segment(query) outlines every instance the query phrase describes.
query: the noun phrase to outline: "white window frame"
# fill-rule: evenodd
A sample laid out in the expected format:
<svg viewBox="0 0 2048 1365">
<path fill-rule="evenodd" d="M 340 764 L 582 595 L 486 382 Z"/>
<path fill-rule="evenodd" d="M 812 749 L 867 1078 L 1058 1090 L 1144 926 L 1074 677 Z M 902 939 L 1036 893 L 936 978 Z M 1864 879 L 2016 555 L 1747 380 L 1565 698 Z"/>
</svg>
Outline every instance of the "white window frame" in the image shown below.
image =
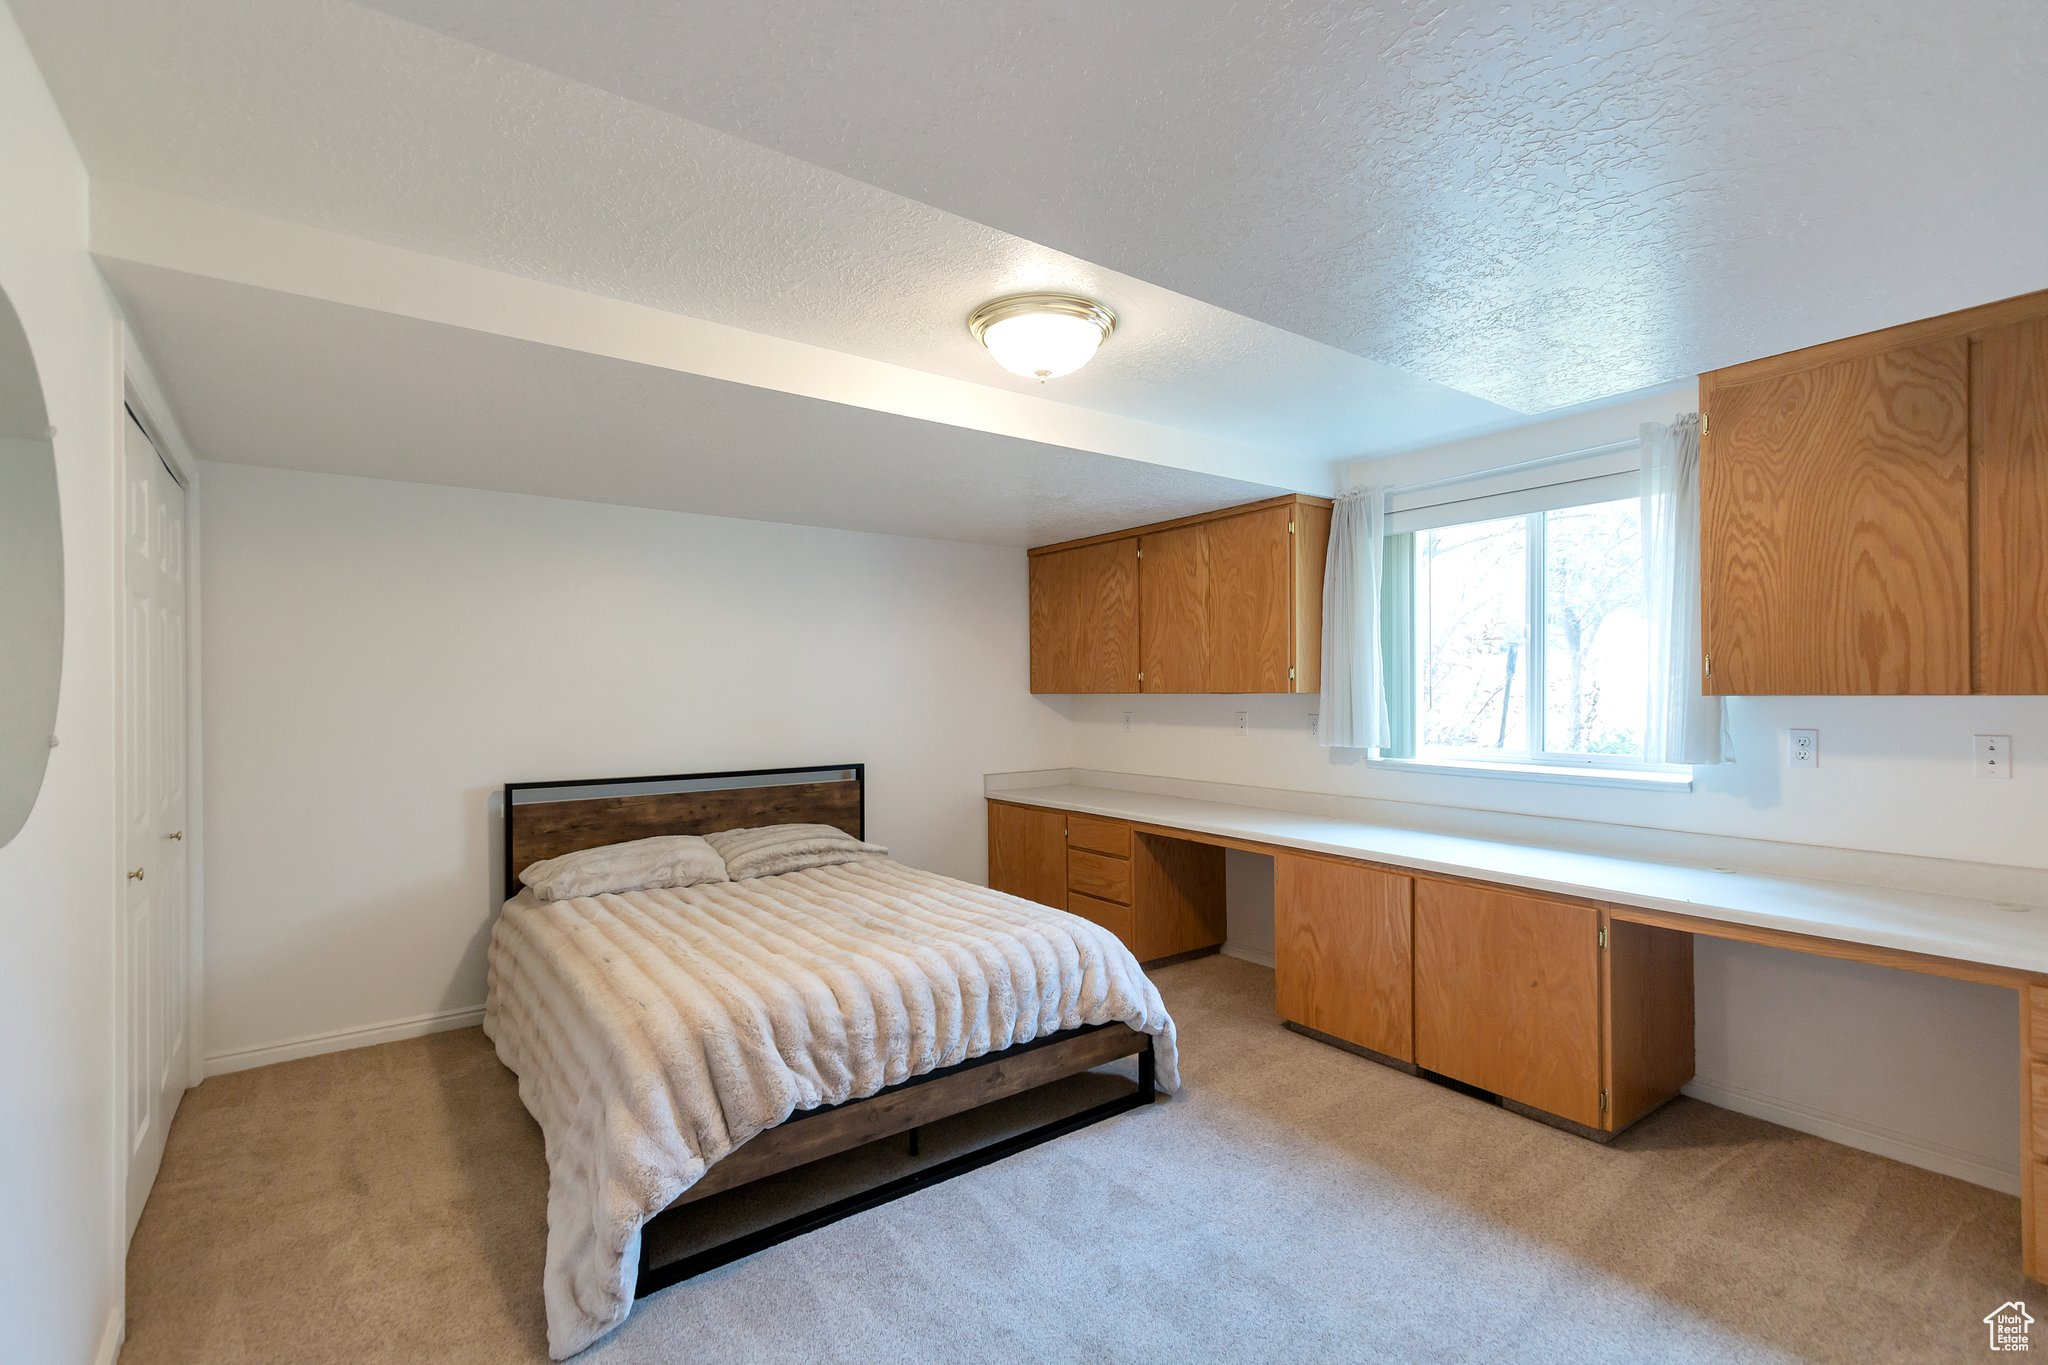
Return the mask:
<svg viewBox="0 0 2048 1365">
<path fill-rule="evenodd" d="M 1389 594 L 1382 620 L 1391 640 L 1397 631 L 1406 637 L 1387 654 L 1385 677 L 1401 680 L 1406 694 L 1388 697 L 1399 735 L 1395 749 L 1379 751 L 1370 761 L 1411 770 L 1609 785 L 1691 789 L 1691 768 L 1611 755 L 1565 753 L 1538 747 L 1547 737 L 1547 512 L 1635 497 L 1640 493 L 1640 446 L 1634 439 L 1529 463 L 1390 491 L 1387 512 Z M 1416 533 L 1452 526 L 1516 517 L 1524 521 L 1528 635 L 1522 672 L 1525 727 L 1533 742 L 1530 752 L 1489 755 L 1485 750 L 1422 750 L 1419 744 L 1417 715 L 1424 663 L 1414 625 Z M 1401 552 L 1408 558 L 1405 567 L 1394 561 Z"/>
</svg>

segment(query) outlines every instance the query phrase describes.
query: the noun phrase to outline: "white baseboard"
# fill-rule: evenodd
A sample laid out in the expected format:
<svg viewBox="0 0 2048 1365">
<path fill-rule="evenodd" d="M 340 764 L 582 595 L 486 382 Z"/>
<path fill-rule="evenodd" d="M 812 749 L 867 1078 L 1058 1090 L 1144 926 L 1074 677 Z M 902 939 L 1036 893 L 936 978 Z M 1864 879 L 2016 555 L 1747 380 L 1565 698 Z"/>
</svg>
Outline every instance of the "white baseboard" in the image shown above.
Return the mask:
<svg viewBox="0 0 2048 1365">
<path fill-rule="evenodd" d="M 1220 950 L 1223 955 L 1247 961 L 1271 969 L 1277 965 L 1272 951 L 1247 948 L 1227 941 Z"/>
<path fill-rule="evenodd" d="M 125 1317 L 124 1304 L 117 1301 L 109 1311 L 94 1357 L 94 1365 L 116 1365 L 125 1334 Z"/>
<path fill-rule="evenodd" d="M 2012 1195 L 2020 1194 L 2020 1173 L 2016 1167 L 2008 1167 L 1914 1136 L 1730 1085 L 1697 1078 L 1683 1088 L 1683 1093 L 1699 1100 L 1845 1145 Z"/>
<path fill-rule="evenodd" d="M 205 1058 L 204 1075 L 214 1076 L 317 1055 L 424 1036 L 433 1033 L 474 1026 L 481 1022 L 485 1010 L 480 1006 L 443 1011 L 388 1023 L 309 1036 L 287 1042 L 214 1054 Z"/>
</svg>

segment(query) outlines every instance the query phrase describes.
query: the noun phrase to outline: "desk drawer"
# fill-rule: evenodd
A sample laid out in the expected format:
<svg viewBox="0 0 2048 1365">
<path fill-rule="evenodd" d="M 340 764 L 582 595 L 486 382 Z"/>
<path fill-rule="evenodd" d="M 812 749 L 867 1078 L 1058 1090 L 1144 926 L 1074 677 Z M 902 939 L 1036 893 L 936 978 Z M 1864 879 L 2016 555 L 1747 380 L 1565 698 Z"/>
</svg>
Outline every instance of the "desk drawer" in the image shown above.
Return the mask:
<svg viewBox="0 0 2048 1365">
<path fill-rule="evenodd" d="M 1097 899 L 1081 893 L 1070 893 L 1068 907 L 1069 912 L 1098 924 L 1114 933 L 1129 948 L 1135 949 L 1135 915 L 1131 907 Z"/>
<path fill-rule="evenodd" d="M 1131 855 L 1131 831 L 1128 822 L 1074 813 L 1067 816 L 1068 839 L 1070 847 L 1126 858 Z"/>
<path fill-rule="evenodd" d="M 1131 899 L 1131 872 L 1128 860 L 1071 847 L 1068 854 L 1068 892 L 1128 905 Z"/>
<path fill-rule="evenodd" d="M 2048 1060 L 2048 986 L 2030 985 L 2024 988 L 2022 1004 L 2029 1014 L 2028 1036 L 2030 1040 L 2033 1054 Z"/>
</svg>

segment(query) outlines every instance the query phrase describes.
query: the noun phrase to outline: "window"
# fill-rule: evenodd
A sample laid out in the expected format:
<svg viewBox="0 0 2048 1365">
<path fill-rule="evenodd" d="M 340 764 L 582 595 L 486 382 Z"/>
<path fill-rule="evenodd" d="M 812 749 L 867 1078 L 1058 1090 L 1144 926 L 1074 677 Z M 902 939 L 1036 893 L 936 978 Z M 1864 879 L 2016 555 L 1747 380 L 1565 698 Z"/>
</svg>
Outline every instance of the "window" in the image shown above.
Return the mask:
<svg viewBox="0 0 2048 1365">
<path fill-rule="evenodd" d="M 1631 444 L 1431 490 L 1412 490 L 1390 498 L 1383 614 L 1386 681 L 1394 740 L 1382 757 L 1559 768 L 1642 768 L 1650 655 L 1634 448 Z"/>
</svg>

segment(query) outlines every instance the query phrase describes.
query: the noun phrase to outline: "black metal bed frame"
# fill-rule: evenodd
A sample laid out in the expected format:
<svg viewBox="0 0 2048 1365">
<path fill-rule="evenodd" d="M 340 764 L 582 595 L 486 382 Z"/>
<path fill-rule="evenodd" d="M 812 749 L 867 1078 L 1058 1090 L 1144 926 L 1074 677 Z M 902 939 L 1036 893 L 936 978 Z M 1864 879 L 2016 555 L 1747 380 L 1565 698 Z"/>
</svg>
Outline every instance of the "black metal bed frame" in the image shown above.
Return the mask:
<svg viewBox="0 0 2048 1365">
<path fill-rule="evenodd" d="M 1154 1103 L 1157 1093 L 1153 1040 L 1148 1035 L 1138 1053 L 1138 1079 L 1132 1091 L 1048 1123 L 991 1142 L 923 1168 L 711 1246 L 656 1265 L 651 1263 L 648 1230 L 658 1218 L 687 1215 L 688 1206 L 654 1215 L 641 1230 L 641 1251 L 636 1275 L 635 1298 L 640 1299 L 745 1257 L 981 1168 L 1064 1135 Z M 875 1098 L 990 1064 L 1106 1026 L 1095 1025 L 1059 1033 L 915 1078 L 877 1092 Z M 786 1124 L 828 1113 L 844 1105 L 794 1113 Z"/>
<path fill-rule="evenodd" d="M 1138 1076 L 1132 1091 L 1067 1116 L 991 1142 L 853 1194 L 658 1265 L 650 1264 L 648 1228 L 661 1218 L 687 1216 L 688 1205 L 655 1214 L 641 1229 L 641 1252 L 636 1274 L 636 1300 L 786 1241 L 981 1168 L 1002 1159 L 1115 1116 L 1151 1105 L 1157 1097 L 1155 1043 L 1148 1035 L 1136 1053 Z M 848 771 L 857 789 L 859 837 L 865 838 L 865 764 L 847 763 L 696 773 L 505 784 L 503 791 L 504 887 L 508 899 L 518 887 L 512 840 L 515 792 L 627 786 Z M 862 1099 L 792 1114 L 785 1124 L 812 1119 L 852 1105 L 920 1086 L 1090 1033 L 1111 1025 L 1092 1025 L 1057 1033 L 901 1082 Z M 910 1135 L 915 1152 L 916 1129 Z"/>
</svg>

